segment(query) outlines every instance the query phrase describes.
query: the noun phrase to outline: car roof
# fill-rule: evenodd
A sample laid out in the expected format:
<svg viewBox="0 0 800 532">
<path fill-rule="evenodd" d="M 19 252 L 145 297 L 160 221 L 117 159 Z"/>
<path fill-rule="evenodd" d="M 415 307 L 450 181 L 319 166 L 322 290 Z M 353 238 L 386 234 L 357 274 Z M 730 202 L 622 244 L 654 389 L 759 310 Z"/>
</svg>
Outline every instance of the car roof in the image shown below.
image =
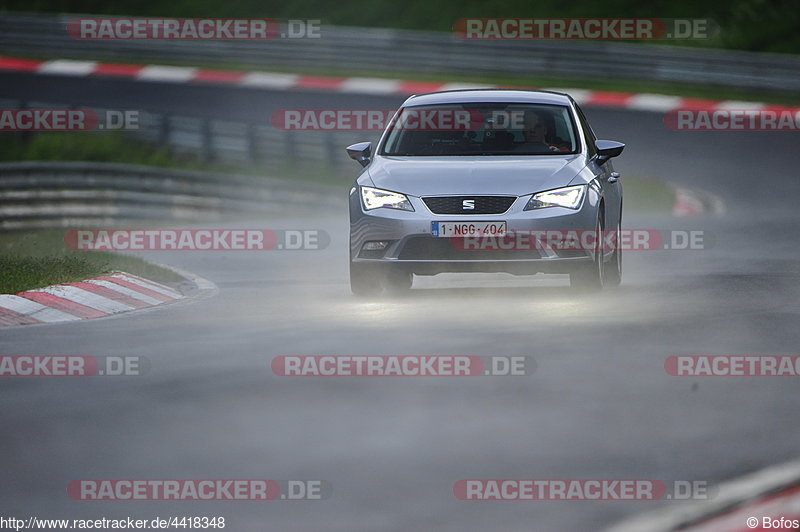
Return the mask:
<svg viewBox="0 0 800 532">
<path fill-rule="evenodd" d="M 478 103 L 499 102 L 543 104 L 569 106 L 572 99 L 568 94 L 551 91 L 512 89 L 463 89 L 461 90 L 450 90 L 412 96 L 404 102 L 403 107 L 426 105 L 470 103 Z"/>
</svg>

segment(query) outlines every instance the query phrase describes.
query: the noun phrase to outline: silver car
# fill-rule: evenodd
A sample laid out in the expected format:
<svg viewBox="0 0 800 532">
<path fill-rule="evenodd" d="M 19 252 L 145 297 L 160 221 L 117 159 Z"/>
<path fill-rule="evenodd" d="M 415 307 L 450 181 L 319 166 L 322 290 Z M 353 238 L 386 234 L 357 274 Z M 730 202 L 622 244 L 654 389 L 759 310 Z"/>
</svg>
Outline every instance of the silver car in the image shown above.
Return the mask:
<svg viewBox="0 0 800 532">
<path fill-rule="evenodd" d="M 444 272 L 569 273 L 571 286 L 590 291 L 621 283 L 621 251 L 607 235 L 619 232 L 622 215 L 622 186 L 610 160 L 622 153 L 624 143 L 597 140 L 577 103 L 567 94 L 546 91 L 494 90 L 446 91 L 409 97 L 394 115 L 374 150 L 371 141 L 348 146 L 347 153 L 364 167 L 349 195 L 350 231 L 350 281 L 353 294 L 365 295 L 410 289 L 414 275 L 433 275 Z"/>
</svg>

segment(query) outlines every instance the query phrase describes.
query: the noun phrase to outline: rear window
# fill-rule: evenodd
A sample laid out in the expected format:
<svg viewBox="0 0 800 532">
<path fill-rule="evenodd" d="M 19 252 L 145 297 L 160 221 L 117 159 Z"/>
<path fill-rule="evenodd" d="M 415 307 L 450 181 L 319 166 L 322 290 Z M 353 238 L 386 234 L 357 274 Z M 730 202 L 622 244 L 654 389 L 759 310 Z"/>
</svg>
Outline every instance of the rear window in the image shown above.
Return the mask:
<svg viewBox="0 0 800 532">
<path fill-rule="evenodd" d="M 400 110 L 391 123 L 381 154 L 393 156 L 540 155 L 561 155 L 579 152 L 579 145 L 573 121 L 568 107 L 555 105 L 502 103 L 466 103 L 407 107 Z"/>
</svg>

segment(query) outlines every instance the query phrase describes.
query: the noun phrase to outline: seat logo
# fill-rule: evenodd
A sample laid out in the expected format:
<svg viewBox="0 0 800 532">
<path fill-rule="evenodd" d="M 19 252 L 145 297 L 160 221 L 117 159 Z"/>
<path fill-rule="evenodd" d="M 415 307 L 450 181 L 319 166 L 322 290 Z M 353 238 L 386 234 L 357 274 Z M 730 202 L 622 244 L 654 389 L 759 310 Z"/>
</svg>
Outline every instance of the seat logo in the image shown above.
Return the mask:
<svg viewBox="0 0 800 532">
<path fill-rule="evenodd" d="M 475 200 L 473 199 L 466 199 L 462 201 L 462 210 L 474 210 L 475 208 Z"/>
</svg>

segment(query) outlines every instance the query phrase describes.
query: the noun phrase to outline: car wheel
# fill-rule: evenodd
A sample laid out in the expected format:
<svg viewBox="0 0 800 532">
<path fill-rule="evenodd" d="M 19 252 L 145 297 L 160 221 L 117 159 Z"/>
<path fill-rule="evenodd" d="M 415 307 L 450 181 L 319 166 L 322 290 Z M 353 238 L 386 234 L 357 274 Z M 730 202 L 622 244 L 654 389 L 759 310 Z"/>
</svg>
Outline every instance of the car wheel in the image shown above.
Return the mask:
<svg viewBox="0 0 800 532">
<path fill-rule="evenodd" d="M 383 279 L 386 291 L 395 294 L 399 294 L 407 292 L 411 287 L 413 283 L 413 274 L 410 272 L 394 269 L 390 269 L 386 273 Z"/>
<path fill-rule="evenodd" d="M 606 276 L 605 271 L 605 264 L 603 258 L 603 248 L 602 239 L 604 227 L 603 216 L 602 211 L 598 218 L 595 229 L 596 235 L 596 244 L 594 260 L 588 264 L 582 265 L 577 269 L 570 273 L 570 285 L 573 289 L 592 292 L 601 290 Z"/>
<path fill-rule="evenodd" d="M 355 295 L 361 297 L 373 296 L 379 294 L 382 289 L 379 272 L 373 265 L 353 263 L 351 260 L 350 265 L 349 273 L 351 292 Z"/>
<path fill-rule="evenodd" d="M 615 249 L 611 259 L 605 266 L 604 271 L 605 277 L 603 281 L 604 287 L 616 287 L 621 284 L 622 276 L 622 250 L 619 242 L 621 227 L 621 223 L 618 223 L 617 228 L 616 249 Z"/>
</svg>

